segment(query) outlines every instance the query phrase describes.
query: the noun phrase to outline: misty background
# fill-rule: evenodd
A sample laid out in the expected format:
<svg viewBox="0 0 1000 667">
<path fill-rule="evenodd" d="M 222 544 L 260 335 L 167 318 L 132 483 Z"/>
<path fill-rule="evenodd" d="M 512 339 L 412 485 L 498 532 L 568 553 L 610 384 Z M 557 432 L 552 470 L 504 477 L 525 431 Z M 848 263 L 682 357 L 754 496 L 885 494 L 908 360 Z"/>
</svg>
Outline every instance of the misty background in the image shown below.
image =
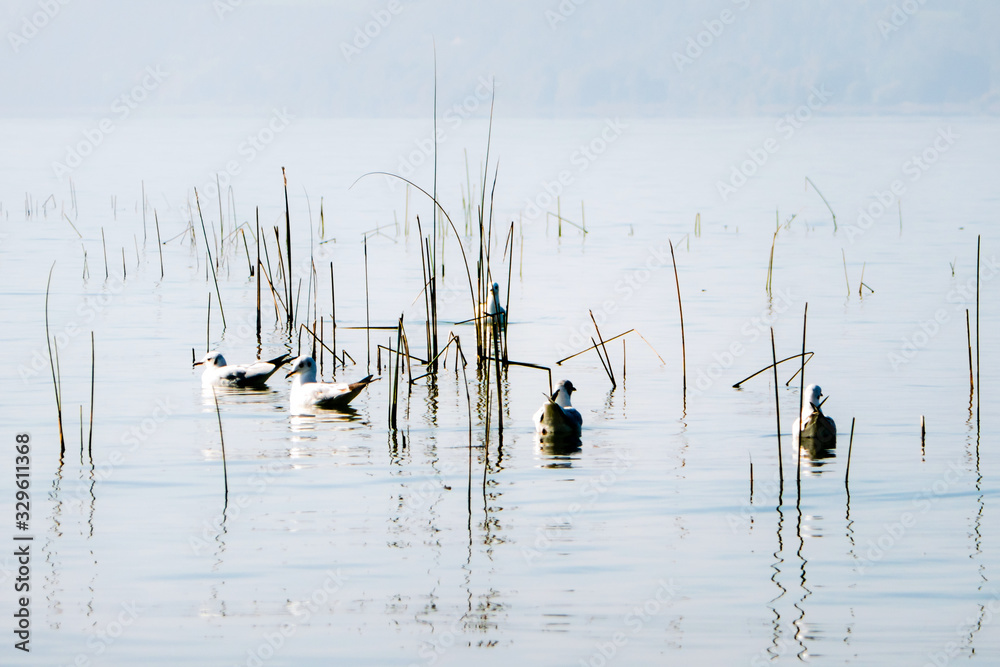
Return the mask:
<svg viewBox="0 0 1000 667">
<path fill-rule="evenodd" d="M 142 116 L 251 116 L 283 108 L 300 117 L 429 117 L 434 85 L 434 44 L 437 52 L 439 115 L 495 78 L 498 116 L 536 118 L 609 116 L 753 116 L 787 110 L 806 102 L 813 87 L 830 92 L 822 111 L 837 114 L 996 114 L 1000 108 L 1000 3 L 985 0 L 815 1 L 712 0 L 708 2 L 641 0 L 625 3 L 578 0 L 463 2 L 455 0 L 392 0 L 331 2 L 319 0 L 5 0 L 0 15 L 0 116 L 9 118 L 108 114 L 126 95 Z M 488 115 L 488 105 L 477 103 L 476 116 Z M 149 86 L 151 70 L 163 79 Z"/>
</svg>

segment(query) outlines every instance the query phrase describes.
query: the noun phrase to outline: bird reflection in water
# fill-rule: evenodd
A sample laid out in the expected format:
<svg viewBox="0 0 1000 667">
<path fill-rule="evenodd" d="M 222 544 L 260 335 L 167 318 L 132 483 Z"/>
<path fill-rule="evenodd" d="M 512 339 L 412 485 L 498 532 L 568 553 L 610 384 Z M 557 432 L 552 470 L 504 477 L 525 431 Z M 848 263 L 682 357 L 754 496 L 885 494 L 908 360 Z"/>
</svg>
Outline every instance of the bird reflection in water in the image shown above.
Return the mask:
<svg viewBox="0 0 1000 667">
<path fill-rule="evenodd" d="M 543 467 L 552 468 L 571 468 L 577 454 L 581 451 L 582 443 L 580 438 L 575 436 L 544 436 L 536 435 L 534 439 L 536 451 L 543 460 Z"/>
</svg>

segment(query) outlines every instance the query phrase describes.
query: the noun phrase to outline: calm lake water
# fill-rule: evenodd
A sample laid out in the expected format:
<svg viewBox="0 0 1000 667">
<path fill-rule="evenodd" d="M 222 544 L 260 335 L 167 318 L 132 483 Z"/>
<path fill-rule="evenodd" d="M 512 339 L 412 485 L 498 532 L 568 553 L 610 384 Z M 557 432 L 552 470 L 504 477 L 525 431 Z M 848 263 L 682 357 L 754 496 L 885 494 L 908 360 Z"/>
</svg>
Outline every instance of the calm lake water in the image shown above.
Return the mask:
<svg viewBox="0 0 1000 667">
<path fill-rule="evenodd" d="M 571 378 L 585 423 L 580 451 L 560 456 L 537 447 L 530 419 L 549 387 L 545 372 L 513 365 L 503 377 L 503 433 L 485 431 L 485 386 L 472 363 L 465 369 L 473 410 L 471 481 L 466 380 L 450 355 L 436 382 L 420 378 L 403 394 L 397 434 L 387 427 L 389 380 L 376 348 L 395 336 L 387 329 L 365 330 L 365 244 L 371 326 L 390 327 L 403 315 L 413 355 L 425 357 L 419 217 L 425 235 L 433 214 L 426 198 L 399 182 L 365 172 L 395 171 L 432 190 L 431 125 L 423 121 L 326 121 L 292 118 L 280 110 L 243 120 L 128 119 L 104 134 L 94 118 L 0 123 L 0 245 L 5 452 L 0 461 L 7 543 L 0 559 L 5 665 L 218 665 L 711 664 L 995 664 L 1000 657 L 997 380 L 997 188 L 1000 123 L 979 118 L 812 118 L 796 127 L 773 120 L 495 120 L 489 155 L 487 207 L 495 178 L 492 270 L 509 305 L 509 358 L 553 368 L 554 379 Z M 276 278 L 275 225 L 285 228 L 281 166 L 287 170 L 299 320 L 311 320 L 310 256 L 318 274 L 317 308 L 330 346 L 331 262 L 336 270 L 337 347 L 351 355 L 336 380 L 382 375 L 345 413 L 292 419 L 282 371 L 266 391 L 218 394 L 229 479 L 226 496 L 215 398 L 203 391 L 190 359 L 208 346 L 241 363 L 256 357 L 256 283 L 249 273 L 258 213 Z M 439 336 L 454 332 L 473 359 L 472 304 L 458 240 L 475 263 L 475 241 L 466 235 L 462 199 L 480 201 L 488 125 L 454 115 L 441 126 L 437 192 L 456 225 L 440 240 Z M 800 352 L 805 302 L 808 310 L 806 383 L 820 383 L 840 432 L 835 457 L 803 463 L 798 487 L 790 430 L 800 401 L 794 361 L 779 367 L 784 486 L 779 485 L 773 373 L 732 385 L 771 363 L 770 324 L 780 359 Z M 30 654 L 14 649 L 15 535 L 32 535 Z M 32 437 L 30 530 L 14 529 L 14 439 L 22 431 Z M 48 326 L 58 343 L 67 452 L 62 461 L 44 327 L 46 279 L 53 264 Z M 299 340 L 276 322 L 274 300 L 264 284 L 261 356 L 299 351 Z M 604 338 L 636 330 L 607 345 L 616 389 L 593 351 L 554 366 L 594 337 L 591 310 Z M 982 396 L 970 395 L 966 308 L 979 331 Z M 674 243 L 684 310 L 687 386 L 683 391 L 680 325 L 669 241 Z M 89 428 L 92 330 L 96 351 L 92 460 L 80 450 Z M 196 186 L 217 273 L 223 324 L 194 197 Z M 982 235 L 980 307 L 975 302 L 977 240 Z M 851 420 L 855 422 L 848 486 L 845 477 Z M 773 241 L 772 291 L 766 290 Z"/>
</svg>

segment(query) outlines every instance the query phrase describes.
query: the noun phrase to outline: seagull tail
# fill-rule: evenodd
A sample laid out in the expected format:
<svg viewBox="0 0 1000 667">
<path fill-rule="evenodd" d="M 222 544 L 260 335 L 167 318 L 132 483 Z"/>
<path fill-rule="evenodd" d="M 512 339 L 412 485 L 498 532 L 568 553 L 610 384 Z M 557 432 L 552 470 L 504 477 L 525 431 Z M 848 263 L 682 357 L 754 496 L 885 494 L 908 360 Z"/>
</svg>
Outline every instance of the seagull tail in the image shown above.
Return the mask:
<svg viewBox="0 0 1000 667">
<path fill-rule="evenodd" d="M 274 365 L 276 369 L 291 360 L 292 356 L 289 354 L 285 353 L 273 359 L 267 360 L 266 362 Z"/>
<path fill-rule="evenodd" d="M 361 389 L 365 387 L 376 380 L 373 375 L 370 375 L 357 382 L 348 385 L 351 390 Z"/>
</svg>

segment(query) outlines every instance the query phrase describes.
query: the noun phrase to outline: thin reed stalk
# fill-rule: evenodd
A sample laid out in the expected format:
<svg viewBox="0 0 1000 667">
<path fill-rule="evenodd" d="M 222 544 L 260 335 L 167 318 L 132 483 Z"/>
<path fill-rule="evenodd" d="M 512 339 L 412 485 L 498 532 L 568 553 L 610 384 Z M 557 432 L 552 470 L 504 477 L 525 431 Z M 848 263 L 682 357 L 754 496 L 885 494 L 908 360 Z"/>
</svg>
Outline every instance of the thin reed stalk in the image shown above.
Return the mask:
<svg viewBox="0 0 1000 667">
<path fill-rule="evenodd" d="M 260 258 L 260 248 L 262 240 L 259 219 L 259 207 L 255 207 L 255 212 L 256 230 L 257 228 L 256 241 L 256 331 L 256 335 L 258 347 L 258 355 L 261 347 L 261 283 L 260 276 L 262 268 Z"/>
<path fill-rule="evenodd" d="M 976 281 L 976 382 L 975 384 L 978 389 L 976 392 L 976 414 L 977 432 L 978 434 L 980 423 L 980 402 L 982 385 L 980 375 L 980 353 L 981 349 L 980 342 L 980 270 L 981 248 L 981 235 L 977 235 L 977 242 Z"/>
<path fill-rule="evenodd" d="M 495 368 L 497 391 L 498 415 L 497 419 L 498 423 L 498 432 L 502 438 L 503 428 L 503 397 L 501 383 L 500 337 L 500 324 L 497 317 L 492 318 L 493 337 Z"/>
<path fill-rule="evenodd" d="M 855 418 L 852 417 L 851 432 L 850 430 L 849 448 L 846 467 L 845 476 L 845 486 L 847 486 L 849 482 L 849 476 L 852 450 L 853 446 L 853 438 L 855 426 Z"/>
<path fill-rule="evenodd" d="M 800 371 L 800 392 L 799 423 L 800 435 L 801 437 L 802 420 L 802 416 L 805 398 L 804 393 L 804 377 L 806 346 L 806 336 L 807 318 L 808 302 L 806 302 L 804 307 L 803 326 L 802 361 Z M 798 449 L 796 478 L 797 486 L 800 492 L 801 480 L 801 452 L 802 448 L 800 441 Z"/>
<path fill-rule="evenodd" d="M 228 498 L 228 482 L 227 463 L 225 449 L 223 430 L 221 419 L 221 413 L 214 385 L 212 389 L 217 414 L 218 426 L 219 424 L 220 438 L 224 475 L 224 486 L 226 498 Z"/>
<path fill-rule="evenodd" d="M 467 378 L 464 364 L 462 366 L 463 384 L 465 388 L 467 399 L 468 421 L 468 484 L 467 499 L 469 516 L 471 522 L 471 495 L 472 473 L 473 451 L 473 430 L 471 400 Z M 456 336 L 452 339 L 456 344 L 456 355 L 460 354 L 465 355 L 461 353 L 460 339 Z"/>
<path fill-rule="evenodd" d="M 88 438 L 88 455 L 92 462 L 92 439 L 93 433 L 94 411 L 95 381 L 95 346 L 94 331 L 91 332 L 92 354 L 91 393 L 89 429 Z"/>
<path fill-rule="evenodd" d="M 207 316 L 206 321 L 206 353 L 211 350 L 210 341 L 210 328 L 211 310 L 211 306 L 212 296 L 210 291 L 208 294 Z"/>
<path fill-rule="evenodd" d="M 200 201 L 197 189 L 195 187 L 194 191 L 197 209 L 203 232 L 203 236 L 206 244 L 206 252 L 208 255 L 209 264 L 211 269 L 217 297 L 224 328 L 226 327 L 226 321 L 221 296 L 219 289 L 215 266 L 212 261 L 212 258 L 203 217 L 200 205 Z"/>
<path fill-rule="evenodd" d="M 595 348 L 598 345 L 595 341 L 594 345 L 555 362 L 555 365 L 560 365 L 564 362 L 581 355 Z M 634 329 L 630 329 L 627 331 L 604 340 L 605 343 L 615 340 L 635 331 Z"/>
<path fill-rule="evenodd" d="M 622 340 L 623 352 L 623 364 L 622 373 L 623 385 L 626 379 L 626 343 L 625 339 Z"/>
<path fill-rule="evenodd" d="M 614 389 L 614 381 L 612 373 L 609 367 L 609 360 L 607 363 L 602 353 L 601 345 L 591 337 L 593 345 L 592 349 L 594 349 L 597 353 L 602 366 L 612 383 Z"/>
<path fill-rule="evenodd" d="M 849 281 L 848 272 L 846 262 L 846 253 L 842 247 L 842 255 L 846 286 L 847 286 L 847 294 L 849 299 L 851 293 L 851 289 Z M 861 289 L 859 285 L 859 297 L 860 295 Z"/>
<path fill-rule="evenodd" d="M 248 245 L 245 236 L 245 229 L 239 229 L 240 233 L 243 243 L 245 251 L 245 255 L 248 263 L 248 269 L 250 277 L 253 277 L 255 270 L 250 258 L 249 254 Z"/>
<path fill-rule="evenodd" d="M 829 203 L 824 196 L 813 182 L 807 176 L 805 179 L 806 183 L 812 186 L 827 207 L 830 212 L 833 219 L 834 229 L 835 233 L 837 231 L 837 227 L 836 216 L 832 208 Z"/>
<path fill-rule="evenodd" d="M 606 361 L 605 369 L 608 374 L 612 384 L 612 388 L 616 388 L 617 384 L 614 376 L 610 358 L 605 343 L 602 338 L 595 318 L 591 310 L 588 310 L 590 316 L 594 325 L 597 336 L 604 354 L 604 359 L 602 362 Z"/>
<path fill-rule="evenodd" d="M 160 231 L 158 223 L 158 214 L 154 208 L 154 219 L 156 228 L 157 236 L 157 240 L 159 255 L 159 259 L 161 271 L 161 279 L 165 276 L 164 269 L 162 251 L 162 244 L 160 235 Z"/>
<path fill-rule="evenodd" d="M 677 292 L 679 313 L 680 313 L 680 324 L 682 348 L 682 370 L 683 392 L 686 397 L 686 350 L 681 292 L 680 293 L 679 278 L 673 244 L 668 240 L 671 252 Z"/>
<path fill-rule="evenodd" d="M 397 331 L 395 355 L 393 368 L 390 397 L 389 416 L 389 427 L 395 431 L 397 428 L 398 391 L 399 387 L 400 355 L 400 350 L 402 343 L 403 314 L 401 314 Z M 391 359 L 393 351 L 390 343 L 389 353 Z"/>
<path fill-rule="evenodd" d="M 969 309 L 966 309 L 967 340 L 969 367 L 970 391 L 970 395 L 974 392 L 975 386 L 973 368 L 973 357 L 971 341 L 971 334 Z"/>
<path fill-rule="evenodd" d="M 371 357 L 370 334 L 370 310 L 369 289 L 368 266 L 367 239 L 367 235 L 364 239 L 364 261 L 365 283 L 365 300 L 366 322 L 367 365 L 368 374 L 370 374 Z"/>
<path fill-rule="evenodd" d="M 106 280 L 109 279 L 109 273 L 107 257 L 106 242 L 104 230 L 103 225 L 101 229 L 102 237 L 102 243 L 104 258 L 104 262 L 106 274 Z"/>
<path fill-rule="evenodd" d="M 740 388 L 742 384 L 762 373 L 770 369 L 774 366 L 795 359 L 801 358 L 803 354 L 795 354 L 776 362 L 776 364 L 769 365 L 759 370 L 753 374 L 741 380 L 733 385 L 733 388 Z M 811 360 L 815 353 L 811 351 L 805 353 L 806 356 L 805 363 Z M 796 370 L 795 374 L 785 383 L 787 387 L 793 378 L 798 376 L 800 370 Z"/>
<path fill-rule="evenodd" d="M 335 280 L 334 277 L 334 265 L 332 260 L 330 266 L 331 292 L 331 315 L 332 343 L 333 349 L 336 350 L 336 335 L 337 331 L 336 316 Z M 336 370 L 336 357 L 334 352 L 334 375 Z"/>
<path fill-rule="evenodd" d="M 776 423 L 778 448 L 779 478 L 780 489 L 783 489 L 783 462 L 781 442 L 780 409 L 776 353 L 773 326 L 770 331 L 774 376 L 774 381 L 776 408 Z"/>
<path fill-rule="evenodd" d="M 224 250 L 225 233 L 224 224 L 224 216 L 223 209 L 222 194 L 220 178 L 218 173 L 216 173 L 218 202 L 219 206 L 220 219 L 219 250 L 217 262 L 221 263 L 223 258 Z"/>
<path fill-rule="evenodd" d="M 290 215 L 288 194 L 287 179 L 284 166 L 282 172 L 284 191 L 285 207 L 286 229 L 286 257 L 287 275 L 288 279 L 286 283 L 288 291 L 288 303 L 292 302 L 291 296 L 292 270 L 291 238 Z M 290 332 L 294 327 L 294 314 L 290 309 L 288 312 L 289 317 L 288 326 Z"/>
<path fill-rule="evenodd" d="M 65 442 L 63 429 L 62 412 L 62 403 L 60 381 L 57 371 L 58 342 L 55 341 L 56 350 L 53 354 L 53 340 L 50 334 L 48 311 L 49 298 L 52 274 L 54 270 L 55 262 L 53 262 L 48 278 L 46 290 L 45 307 L 45 327 L 48 350 L 57 410 L 57 419 L 60 442 L 60 461 L 62 461 L 65 451 Z"/>
</svg>

